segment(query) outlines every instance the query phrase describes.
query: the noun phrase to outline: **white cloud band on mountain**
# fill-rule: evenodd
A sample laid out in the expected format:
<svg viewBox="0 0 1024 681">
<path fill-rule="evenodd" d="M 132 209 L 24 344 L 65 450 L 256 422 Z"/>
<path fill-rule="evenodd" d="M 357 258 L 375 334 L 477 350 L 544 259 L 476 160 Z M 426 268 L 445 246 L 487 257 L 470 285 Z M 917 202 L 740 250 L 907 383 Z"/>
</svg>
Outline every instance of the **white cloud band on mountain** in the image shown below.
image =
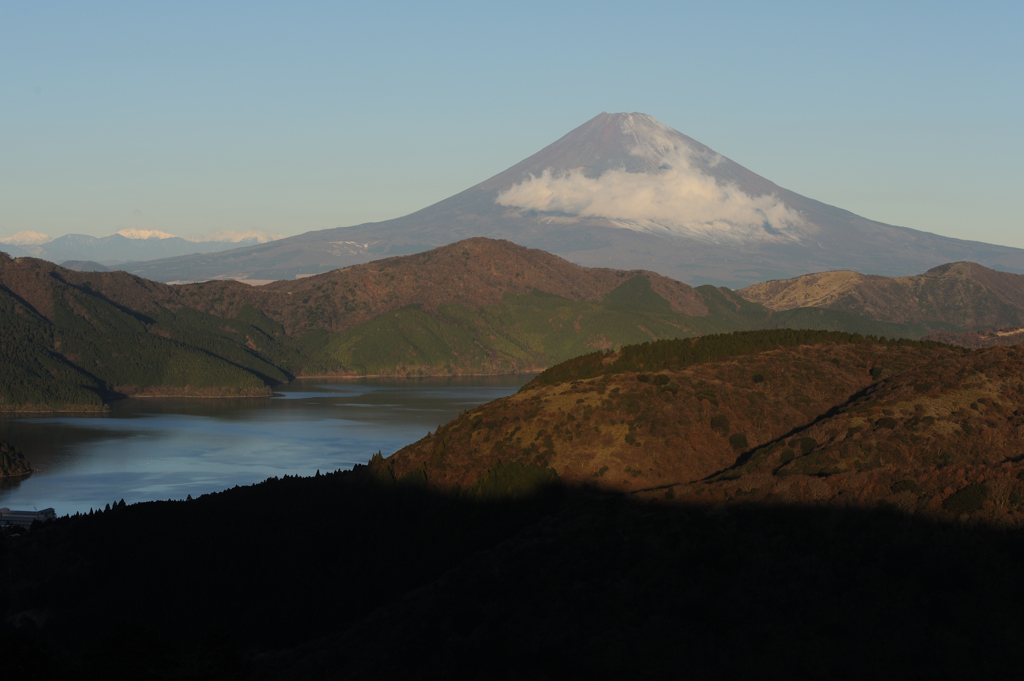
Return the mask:
<svg viewBox="0 0 1024 681">
<path fill-rule="evenodd" d="M 613 220 L 625 227 L 684 235 L 711 242 L 799 240 L 808 228 L 802 217 L 773 195 L 750 196 L 732 184 L 721 184 L 692 165 L 685 150 L 675 149 L 662 156 L 661 170 L 656 173 L 639 173 L 616 170 L 606 171 L 596 178 L 588 178 L 579 169 L 557 175 L 546 169 L 539 177 L 533 175 L 499 194 L 496 201 L 499 205 L 525 210 Z"/>
</svg>

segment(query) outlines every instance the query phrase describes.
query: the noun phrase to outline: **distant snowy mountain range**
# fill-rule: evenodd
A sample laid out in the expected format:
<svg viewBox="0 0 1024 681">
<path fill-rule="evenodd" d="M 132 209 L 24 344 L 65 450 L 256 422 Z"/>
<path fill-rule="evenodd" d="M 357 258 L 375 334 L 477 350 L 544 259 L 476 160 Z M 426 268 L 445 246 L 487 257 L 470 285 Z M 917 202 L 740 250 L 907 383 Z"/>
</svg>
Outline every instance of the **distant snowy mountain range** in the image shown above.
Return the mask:
<svg viewBox="0 0 1024 681">
<path fill-rule="evenodd" d="M 0 249 L 15 257 L 32 256 L 58 263 L 85 261 L 106 266 L 113 266 L 131 262 L 213 252 L 268 243 L 282 237 L 267 232 L 252 230 L 242 232 L 224 231 L 206 236 L 183 238 L 163 231 L 131 228 L 124 229 L 105 237 L 96 237 L 79 234 L 70 234 L 56 238 L 35 231 L 23 231 L 8 237 L 0 238 Z"/>
</svg>

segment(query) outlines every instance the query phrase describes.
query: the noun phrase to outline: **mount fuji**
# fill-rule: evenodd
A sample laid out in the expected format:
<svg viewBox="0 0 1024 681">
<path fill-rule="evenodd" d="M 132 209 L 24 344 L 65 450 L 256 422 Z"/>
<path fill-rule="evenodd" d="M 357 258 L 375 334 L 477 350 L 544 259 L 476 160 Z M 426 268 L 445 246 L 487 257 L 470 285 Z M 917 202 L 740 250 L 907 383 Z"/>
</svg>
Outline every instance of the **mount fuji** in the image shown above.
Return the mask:
<svg viewBox="0 0 1024 681">
<path fill-rule="evenodd" d="M 288 279 L 390 256 L 414 253 L 475 236 L 498 238 L 551 252 L 582 265 L 652 270 L 688 283 L 712 283 L 734 287 L 838 268 L 891 276 L 920 273 L 942 263 L 967 260 L 1005 271 L 1024 272 L 1024 250 L 950 238 L 876 222 L 784 189 L 698 142 L 642 113 L 602 113 L 513 167 L 458 194 L 406 216 L 381 222 L 311 232 L 245 248 L 128 264 L 123 269 L 158 281 L 193 281 L 217 278 Z"/>
</svg>

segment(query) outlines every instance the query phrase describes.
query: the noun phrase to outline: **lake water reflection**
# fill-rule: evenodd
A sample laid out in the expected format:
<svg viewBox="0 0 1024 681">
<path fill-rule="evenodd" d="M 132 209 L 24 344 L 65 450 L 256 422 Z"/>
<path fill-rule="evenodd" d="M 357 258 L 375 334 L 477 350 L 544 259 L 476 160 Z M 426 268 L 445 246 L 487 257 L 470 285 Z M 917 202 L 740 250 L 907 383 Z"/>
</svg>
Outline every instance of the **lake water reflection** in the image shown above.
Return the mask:
<svg viewBox="0 0 1024 681">
<path fill-rule="evenodd" d="M 407 379 L 403 380 L 364 379 L 355 381 L 301 380 L 280 388 L 273 398 L 239 399 L 131 399 L 114 403 L 106 416 L 69 415 L 0 419 L 0 438 L 20 447 L 36 471 L 30 477 L 0 486 L 0 506 L 23 509 L 54 507 L 59 515 L 101 507 L 123 498 L 128 503 L 160 499 L 180 499 L 285 475 L 311 475 L 316 472 L 350 468 L 357 463 L 364 463 L 378 450 L 387 455 L 420 438 L 461 411 L 515 392 L 530 376 Z"/>
</svg>

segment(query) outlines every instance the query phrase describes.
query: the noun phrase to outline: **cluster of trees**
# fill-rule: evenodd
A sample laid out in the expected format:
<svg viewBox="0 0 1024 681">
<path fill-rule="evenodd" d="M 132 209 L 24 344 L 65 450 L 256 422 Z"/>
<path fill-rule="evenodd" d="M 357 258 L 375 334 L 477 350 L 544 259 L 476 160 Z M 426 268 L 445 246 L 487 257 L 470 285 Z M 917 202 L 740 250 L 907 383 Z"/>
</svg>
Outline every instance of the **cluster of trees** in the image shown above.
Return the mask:
<svg viewBox="0 0 1024 681">
<path fill-rule="evenodd" d="M 27 475 L 31 472 L 31 467 L 25 459 L 23 453 L 16 447 L 4 441 L 0 441 L 0 477 L 11 477 Z"/>
</svg>

